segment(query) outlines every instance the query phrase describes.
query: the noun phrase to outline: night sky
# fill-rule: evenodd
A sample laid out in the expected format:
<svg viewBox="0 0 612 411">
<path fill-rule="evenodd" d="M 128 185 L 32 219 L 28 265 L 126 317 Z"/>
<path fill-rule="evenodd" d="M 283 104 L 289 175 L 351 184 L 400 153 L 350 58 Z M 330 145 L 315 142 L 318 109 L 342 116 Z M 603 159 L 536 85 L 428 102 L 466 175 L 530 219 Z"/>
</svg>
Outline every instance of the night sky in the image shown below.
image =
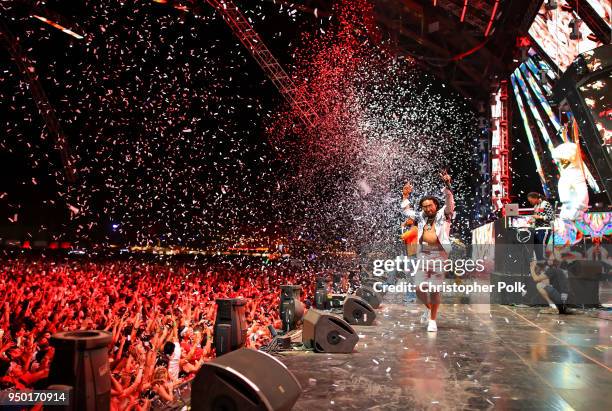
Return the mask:
<svg viewBox="0 0 612 411">
<path fill-rule="evenodd" d="M 304 13 L 267 2 L 236 2 L 298 85 L 308 90 L 325 120 L 314 130 L 305 130 L 270 81 L 212 8 L 202 6 L 197 16 L 147 1 L 106 4 L 98 1 L 71 3 L 56 1 L 46 4 L 69 19 L 75 32 L 86 33 L 86 40 L 77 40 L 11 8 L 6 15 L 12 32 L 19 37 L 55 110 L 77 161 L 77 182 L 69 185 L 62 177 L 61 163 L 21 76 L 5 50 L 0 50 L 1 95 L 0 116 L 5 137 L 1 142 L 0 227 L 6 238 L 60 238 L 98 242 L 108 239 L 113 224 L 119 225 L 113 237 L 132 243 L 159 242 L 166 244 L 197 245 L 259 233 L 330 238 L 353 234 L 360 237 L 396 224 L 400 186 L 409 179 L 419 184 L 418 194 L 438 192 L 437 169 L 450 166 L 462 211 L 461 228 L 467 227 L 475 172 L 470 158 L 476 123 L 471 107 L 455 92 L 408 61 L 399 61 L 378 53 L 360 19 Z M 363 1 L 350 3 L 359 12 Z"/>
</svg>

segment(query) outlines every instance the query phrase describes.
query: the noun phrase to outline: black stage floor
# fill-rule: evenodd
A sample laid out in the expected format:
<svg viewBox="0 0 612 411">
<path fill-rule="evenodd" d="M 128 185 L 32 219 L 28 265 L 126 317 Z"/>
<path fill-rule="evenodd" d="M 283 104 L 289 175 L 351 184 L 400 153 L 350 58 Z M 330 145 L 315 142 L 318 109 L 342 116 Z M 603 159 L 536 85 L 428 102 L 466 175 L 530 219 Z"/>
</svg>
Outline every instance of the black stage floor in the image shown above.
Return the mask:
<svg viewBox="0 0 612 411">
<path fill-rule="evenodd" d="M 497 305 L 442 305 L 438 320 L 438 333 L 429 333 L 419 324 L 420 306 L 388 303 L 377 310 L 377 325 L 370 327 L 355 327 L 361 338 L 353 354 L 330 354 L 306 352 L 288 352 L 278 358 L 296 375 L 304 390 L 294 410 L 450 410 L 489 409 L 512 410 L 612 410 L 612 366 L 611 321 L 582 313 L 566 316 L 539 314 L 538 308 L 519 308 Z"/>
</svg>

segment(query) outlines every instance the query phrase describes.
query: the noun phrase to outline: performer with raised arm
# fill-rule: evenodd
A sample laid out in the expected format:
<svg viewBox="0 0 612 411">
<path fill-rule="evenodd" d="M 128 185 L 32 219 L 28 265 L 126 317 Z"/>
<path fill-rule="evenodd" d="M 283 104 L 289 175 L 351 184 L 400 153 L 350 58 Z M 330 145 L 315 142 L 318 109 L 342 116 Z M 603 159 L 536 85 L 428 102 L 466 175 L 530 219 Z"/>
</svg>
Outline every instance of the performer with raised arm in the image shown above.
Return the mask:
<svg viewBox="0 0 612 411">
<path fill-rule="evenodd" d="M 561 166 L 558 184 L 558 189 L 559 199 L 562 205 L 559 217 L 562 220 L 574 222 L 583 218 L 583 214 L 587 211 L 589 203 L 589 198 L 588 189 L 579 148 L 577 144 L 568 142 L 558 145 L 553 151 L 553 158 L 559 162 Z"/>
<path fill-rule="evenodd" d="M 440 292 L 428 292 L 428 284 L 442 284 L 444 277 L 444 270 L 436 271 L 434 261 L 446 259 L 451 252 L 450 230 L 455 206 L 453 194 L 451 190 L 451 177 L 446 170 L 441 170 L 440 176 L 444 184 L 444 207 L 436 196 L 424 196 L 419 203 L 421 211 L 418 217 L 417 233 L 418 251 L 418 258 L 428 263 L 415 273 L 415 282 L 417 289 L 417 296 L 426 307 L 426 309 L 421 318 L 421 323 L 427 323 L 429 332 L 437 332 L 437 315 L 441 299 Z"/>
</svg>

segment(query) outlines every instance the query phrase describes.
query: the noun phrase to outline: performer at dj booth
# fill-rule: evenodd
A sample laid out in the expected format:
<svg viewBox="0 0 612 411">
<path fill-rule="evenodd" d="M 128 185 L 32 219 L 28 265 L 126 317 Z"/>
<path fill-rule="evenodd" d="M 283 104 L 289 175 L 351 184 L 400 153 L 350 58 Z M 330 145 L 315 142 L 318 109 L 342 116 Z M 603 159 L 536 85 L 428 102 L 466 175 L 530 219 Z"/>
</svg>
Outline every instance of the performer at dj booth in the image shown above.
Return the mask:
<svg viewBox="0 0 612 411">
<path fill-rule="evenodd" d="M 527 196 L 528 201 L 534 209 L 533 212 L 532 223 L 535 229 L 534 248 L 535 248 L 536 260 L 540 261 L 545 258 L 545 251 L 546 243 L 550 235 L 552 228 L 552 223 L 554 219 L 554 212 L 553 208 L 547 200 L 540 193 L 534 192 L 530 192 Z"/>
</svg>

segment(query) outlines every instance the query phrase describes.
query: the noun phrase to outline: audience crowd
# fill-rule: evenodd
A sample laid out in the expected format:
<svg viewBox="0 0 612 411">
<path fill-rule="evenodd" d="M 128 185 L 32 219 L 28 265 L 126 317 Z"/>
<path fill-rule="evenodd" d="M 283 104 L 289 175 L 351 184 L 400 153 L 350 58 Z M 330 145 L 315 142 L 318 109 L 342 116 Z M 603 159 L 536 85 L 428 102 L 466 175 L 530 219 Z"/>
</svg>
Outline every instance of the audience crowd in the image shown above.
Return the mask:
<svg viewBox="0 0 612 411">
<path fill-rule="evenodd" d="M 215 299 L 242 297 L 247 300 L 246 313 L 248 328 L 247 346 L 257 348 L 271 339 L 267 325 L 280 329 L 279 296 L 281 284 L 300 284 L 307 307 L 315 286 L 315 273 L 309 270 L 292 268 L 286 263 L 262 265 L 261 260 L 206 263 L 180 262 L 148 262 L 136 259 L 101 261 L 21 257 L 2 261 L 0 280 L 0 390 L 36 388 L 44 389 L 53 355 L 50 338 L 53 333 L 66 330 L 106 330 L 112 334 L 109 356 L 112 373 L 112 410 L 142 410 L 150 408 L 151 400 L 170 402 L 174 400 L 174 388 L 191 378 L 203 363 L 214 356 L 213 333 L 216 310 Z"/>
</svg>

